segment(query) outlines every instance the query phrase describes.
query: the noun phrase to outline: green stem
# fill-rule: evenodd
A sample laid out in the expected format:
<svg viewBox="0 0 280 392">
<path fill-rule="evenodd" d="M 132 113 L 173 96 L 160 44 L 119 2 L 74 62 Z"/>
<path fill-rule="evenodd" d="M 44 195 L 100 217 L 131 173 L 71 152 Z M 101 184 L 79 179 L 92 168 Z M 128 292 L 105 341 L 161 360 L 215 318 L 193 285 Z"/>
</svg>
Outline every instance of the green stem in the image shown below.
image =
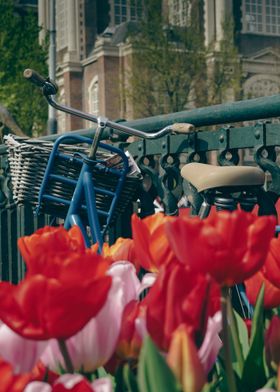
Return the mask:
<svg viewBox="0 0 280 392">
<path fill-rule="evenodd" d="M 228 310 L 229 300 L 229 291 L 228 287 L 222 287 L 221 291 L 222 293 L 221 299 L 222 315 L 222 330 L 223 344 L 225 359 L 225 370 L 227 379 L 228 389 L 229 392 L 237 392 L 235 378 L 232 366 L 230 348 L 230 340 L 228 320 L 227 316 Z"/>
<path fill-rule="evenodd" d="M 228 311 L 229 323 L 230 325 L 232 338 L 236 356 L 239 368 L 240 376 L 241 376 L 243 370 L 244 364 L 244 359 L 240 342 L 239 338 L 238 333 L 236 318 L 234 314 L 231 302 L 229 300 L 228 305 Z"/>
<path fill-rule="evenodd" d="M 74 372 L 74 368 L 68 351 L 67 346 L 64 339 L 59 339 L 58 342 L 59 348 L 61 353 L 64 360 L 65 365 L 66 369 L 67 372 L 73 374 Z"/>
</svg>

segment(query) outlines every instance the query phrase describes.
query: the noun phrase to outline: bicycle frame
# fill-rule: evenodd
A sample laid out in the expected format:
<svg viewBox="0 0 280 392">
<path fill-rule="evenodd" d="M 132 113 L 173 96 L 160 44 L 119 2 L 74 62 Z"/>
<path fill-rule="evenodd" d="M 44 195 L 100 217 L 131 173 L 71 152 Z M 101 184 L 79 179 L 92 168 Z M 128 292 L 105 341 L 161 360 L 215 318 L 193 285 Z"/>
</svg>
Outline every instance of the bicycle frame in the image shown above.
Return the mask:
<svg viewBox="0 0 280 392">
<path fill-rule="evenodd" d="M 117 202 L 124 185 L 125 178 L 129 169 L 128 159 L 123 151 L 112 146 L 100 142 L 99 145 L 102 149 L 115 153 L 121 156 L 123 163 L 123 170 L 118 170 L 111 168 L 103 168 L 102 164 L 92 158 L 91 159 L 85 156 L 76 159 L 81 161 L 81 170 L 77 181 L 52 173 L 55 160 L 58 156 L 64 159 L 66 162 L 72 159 L 59 152 L 59 147 L 62 142 L 73 142 L 92 144 L 92 139 L 77 135 L 66 134 L 58 138 L 54 144 L 47 166 L 42 184 L 40 189 L 37 208 L 35 212 L 38 214 L 44 201 L 49 201 L 69 206 L 68 212 L 65 219 L 64 226 L 67 229 L 74 225 L 78 225 L 82 232 L 87 247 L 90 247 L 90 242 L 81 215 L 83 211 L 87 215 L 91 236 L 94 242 L 98 242 L 100 252 L 103 244 L 103 236 L 109 226 Z M 92 165 L 99 165 L 101 170 L 106 170 L 108 174 L 113 173 L 120 176 L 114 193 L 108 190 L 99 188 L 94 185 L 92 177 Z M 71 185 L 75 187 L 71 202 L 60 197 L 48 193 L 47 186 L 51 180 L 57 180 L 61 183 Z M 112 198 L 112 201 L 108 213 L 99 209 L 96 204 L 96 191 Z M 102 229 L 99 222 L 99 215 L 101 215 L 107 220 L 105 225 Z"/>
</svg>

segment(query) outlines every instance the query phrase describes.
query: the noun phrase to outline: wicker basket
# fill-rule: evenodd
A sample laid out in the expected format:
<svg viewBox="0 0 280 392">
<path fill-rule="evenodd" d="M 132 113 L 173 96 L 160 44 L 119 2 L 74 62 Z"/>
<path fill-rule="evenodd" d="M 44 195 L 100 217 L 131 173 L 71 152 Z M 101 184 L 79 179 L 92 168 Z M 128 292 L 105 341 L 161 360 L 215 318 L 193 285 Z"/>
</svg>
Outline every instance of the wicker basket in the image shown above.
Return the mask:
<svg viewBox="0 0 280 392">
<path fill-rule="evenodd" d="M 39 139 L 32 139 L 16 137 L 12 135 L 8 135 L 4 140 L 8 148 L 8 159 L 12 183 L 13 195 L 15 203 L 25 203 L 27 202 L 36 207 L 38 203 L 38 198 L 45 171 L 53 143 Z M 58 156 L 55 161 L 53 173 L 58 174 L 66 178 L 77 180 L 82 166 L 82 162 L 81 155 L 87 155 L 88 145 L 60 145 L 59 150 L 66 158 Z M 113 216 L 111 223 L 115 220 L 115 218 L 125 210 L 129 202 L 136 197 L 138 187 L 142 178 L 139 169 L 135 166 L 135 162 L 130 158 L 130 171 L 126 178 L 125 183 Z M 106 176 L 106 170 L 102 172 L 93 167 L 93 179 L 95 186 L 114 192 L 118 177 L 111 174 Z M 74 190 L 74 186 L 60 183 L 58 180 L 54 180 L 49 183 L 47 193 L 58 196 L 70 202 Z M 121 168 L 121 162 L 118 155 L 104 150 L 98 150 L 96 158 L 102 162 L 104 167 L 117 168 Z M 61 204 L 50 201 L 45 201 L 41 208 L 40 212 L 65 218 L 68 208 L 65 204 Z M 96 198 L 97 207 L 102 210 L 107 211 L 109 207 L 110 201 L 108 197 L 97 193 Z"/>
</svg>

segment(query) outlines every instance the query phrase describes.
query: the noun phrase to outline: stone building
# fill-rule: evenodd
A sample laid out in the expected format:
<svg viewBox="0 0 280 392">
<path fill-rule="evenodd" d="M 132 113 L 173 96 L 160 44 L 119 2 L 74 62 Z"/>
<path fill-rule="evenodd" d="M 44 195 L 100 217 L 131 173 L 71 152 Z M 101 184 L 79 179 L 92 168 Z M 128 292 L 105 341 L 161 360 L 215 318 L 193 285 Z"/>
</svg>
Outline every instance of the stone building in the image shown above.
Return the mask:
<svg viewBox="0 0 280 392">
<path fill-rule="evenodd" d="M 129 119 L 133 117 L 133 108 L 127 106 L 123 91 L 131 58 L 131 45 L 126 39 L 126 33 L 143 15 L 143 0 L 56 0 L 57 60 L 57 80 L 60 90 L 60 100 L 68 105 L 96 114 L 104 115 L 112 119 L 123 118 Z M 254 97 L 279 93 L 280 87 L 279 61 L 280 57 L 280 0 L 200 0 L 203 11 L 203 17 L 201 21 L 205 36 L 205 44 L 219 48 L 219 42 L 223 36 L 223 23 L 226 14 L 230 14 L 234 20 L 236 35 L 236 41 L 241 57 L 244 80 L 243 89 L 245 97 Z M 170 24 L 181 25 L 186 23 L 190 11 L 187 0 L 164 0 L 164 9 L 168 14 Z M 77 118 L 71 118 L 59 112 L 58 122 L 59 126 L 59 132 L 86 127 L 90 125 Z M 47 29 L 49 21 L 48 0 L 38 0 L 39 24 Z"/>
</svg>

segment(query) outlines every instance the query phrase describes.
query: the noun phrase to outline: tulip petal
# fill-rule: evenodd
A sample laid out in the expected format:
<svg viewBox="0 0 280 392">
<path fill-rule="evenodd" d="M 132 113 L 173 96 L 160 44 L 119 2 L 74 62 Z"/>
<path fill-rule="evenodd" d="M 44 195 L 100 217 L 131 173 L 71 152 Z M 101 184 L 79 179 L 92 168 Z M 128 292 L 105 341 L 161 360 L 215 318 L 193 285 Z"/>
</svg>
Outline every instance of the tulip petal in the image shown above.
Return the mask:
<svg viewBox="0 0 280 392">
<path fill-rule="evenodd" d="M 167 357 L 167 361 L 182 386 L 184 392 L 200 392 L 202 389 L 206 381 L 204 370 L 198 356 L 198 354 L 194 343 L 187 331 L 184 325 L 180 325 L 173 335 Z"/>
<path fill-rule="evenodd" d="M 136 298 L 138 287 L 140 283 L 136 275 L 134 266 L 130 263 L 126 262 L 119 262 L 112 265 L 109 272 L 113 277 L 113 283 L 111 287 L 105 304 L 96 317 L 91 319 L 83 329 L 65 342 L 75 369 L 78 371 L 82 369 L 87 372 L 93 371 L 100 366 L 104 365 L 110 358 L 115 350 L 120 330 L 122 316 L 124 308 L 128 301 Z M 59 351 L 56 340 L 52 340 L 43 354 L 41 358 L 42 362 L 52 370 L 56 370 L 61 363 L 64 368 L 64 362 Z M 113 328 L 108 327 L 113 325 Z"/>
<path fill-rule="evenodd" d="M 222 326 L 222 315 L 219 310 L 213 317 L 209 317 L 205 336 L 202 344 L 198 352 L 199 357 L 202 364 L 204 368 L 206 375 L 211 370 L 217 358 L 219 352 L 222 346 L 222 342 L 218 334 L 221 332 Z"/>
<path fill-rule="evenodd" d="M 154 283 L 156 281 L 157 275 L 156 273 L 146 273 L 142 279 L 140 287 L 138 290 L 137 296 L 140 297 L 140 296 L 143 292 L 145 290 L 151 287 Z"/>
<path fill-rule="evenodd" d="M 123 284 L 123 290 L 124 296 L 123 300 L 125 305 L 132 300 L 138 298 L 138 293 L 140 289 L 141 284 L 137 276 L 135 267 L 132 263 L 125 261 L 119 261 L 112 264 L 108 270 L 108 274 L 113 277 L 120 277 Z"/>
<path fill-rule="evenodd" d="M 82 375 L 78 374 L 65 374 L 61 376 L 56 380 L 55 385 L 62 384 L 65 388 L 70 390 L 85 379 Z"/>
<path fill-rule="evenodd" d="M 131 220 L 134 245 L 134 252 L 139 263 L 146 271 L 157 272 L 161 266 L 169 262 L 175 258 L 174 254 L 171 248 L 169 239 L 166 234 L 165 228 L 165 224 L 174 220 L 175 218 L 170 216 L 166 216 L 162 213 L 157 213 L 140 220 L 134 213 Z"/>
<path fill-rule="evenodd" d="M 189 265 L 192 270 L 204 274 L 209 274 L 221 285 L 231 286 L 235 284 L 240 283 L 251 276 L 259 270 L 264 263 L 270 241 L 274 235 L 275 227 L 275 218 L 271 216 L 264 216 L 258 217 L 246 212 L 239 210 L 232 212 L 225 211 L 216 212 L 204 220 L 190 217 L 179 218 L 172 222 L 167 223 L 167 232 L 171 245 L 177 258 L 183 263 Z"/>
<path fill-rule="evenodd" d="M 24 392 L 50 392 L 52 391 L 52 387 L 48 384 L 44 382 L 38 381 L 33 381 L 27 385 L 23 391 Z"/>
<path fill-rule="evenodd" d="M 256 391 L 257 392 L 278 392 L 276 390 L 269 388 L 263 388 Z"/>
<path fill-rule="evenodd" d="M 108 264 L 100 256 L 92 254 L 82 254 L 70 252 L 65 255 L 65 252 L 46 256 L 46 262 L 41 274 L 29 274 L 17 286 L 6 282 L 0 282 L 0 319 L 17 333 L 28 339 L 47 340 L 51 338 L 66 339 L 78 332 L 89 320 L 97 314 L 104 304 L 111 284 L 111 277 L 106 274 Z"/>
<path fill-rule="evenodd" d="M 92 384 L 91 384 L 93 388 L 94 392 L 113 392 L 113 387 L 111 379 L 109 377 L 106 377 L 95 380 Z"/>
<path fill-rule="evenodd" d="M 36 363 L 45 349 L 48 343 L 46 340 L 42 342 L 38 341 L 30 340 L 23 338 L 10 329 L 7 325 L 1 323 L 0 330 L 0 356 L 12 365 L 15 373 L 17 374 L 19 373 L 30 372 L 34 367 Z"/>
<path fill-rule="evenodd" d="M 266 277 L 263 272 L 263 270 L 261 270 L 249 279 L 245 281 L 246 291 L 247 296 L 250 304 L 255 305 L 260 289 L 264 283 L 264 309 L 271 309 L 280 305 L 280 289 L 272 284 Z"/>
</svg>

